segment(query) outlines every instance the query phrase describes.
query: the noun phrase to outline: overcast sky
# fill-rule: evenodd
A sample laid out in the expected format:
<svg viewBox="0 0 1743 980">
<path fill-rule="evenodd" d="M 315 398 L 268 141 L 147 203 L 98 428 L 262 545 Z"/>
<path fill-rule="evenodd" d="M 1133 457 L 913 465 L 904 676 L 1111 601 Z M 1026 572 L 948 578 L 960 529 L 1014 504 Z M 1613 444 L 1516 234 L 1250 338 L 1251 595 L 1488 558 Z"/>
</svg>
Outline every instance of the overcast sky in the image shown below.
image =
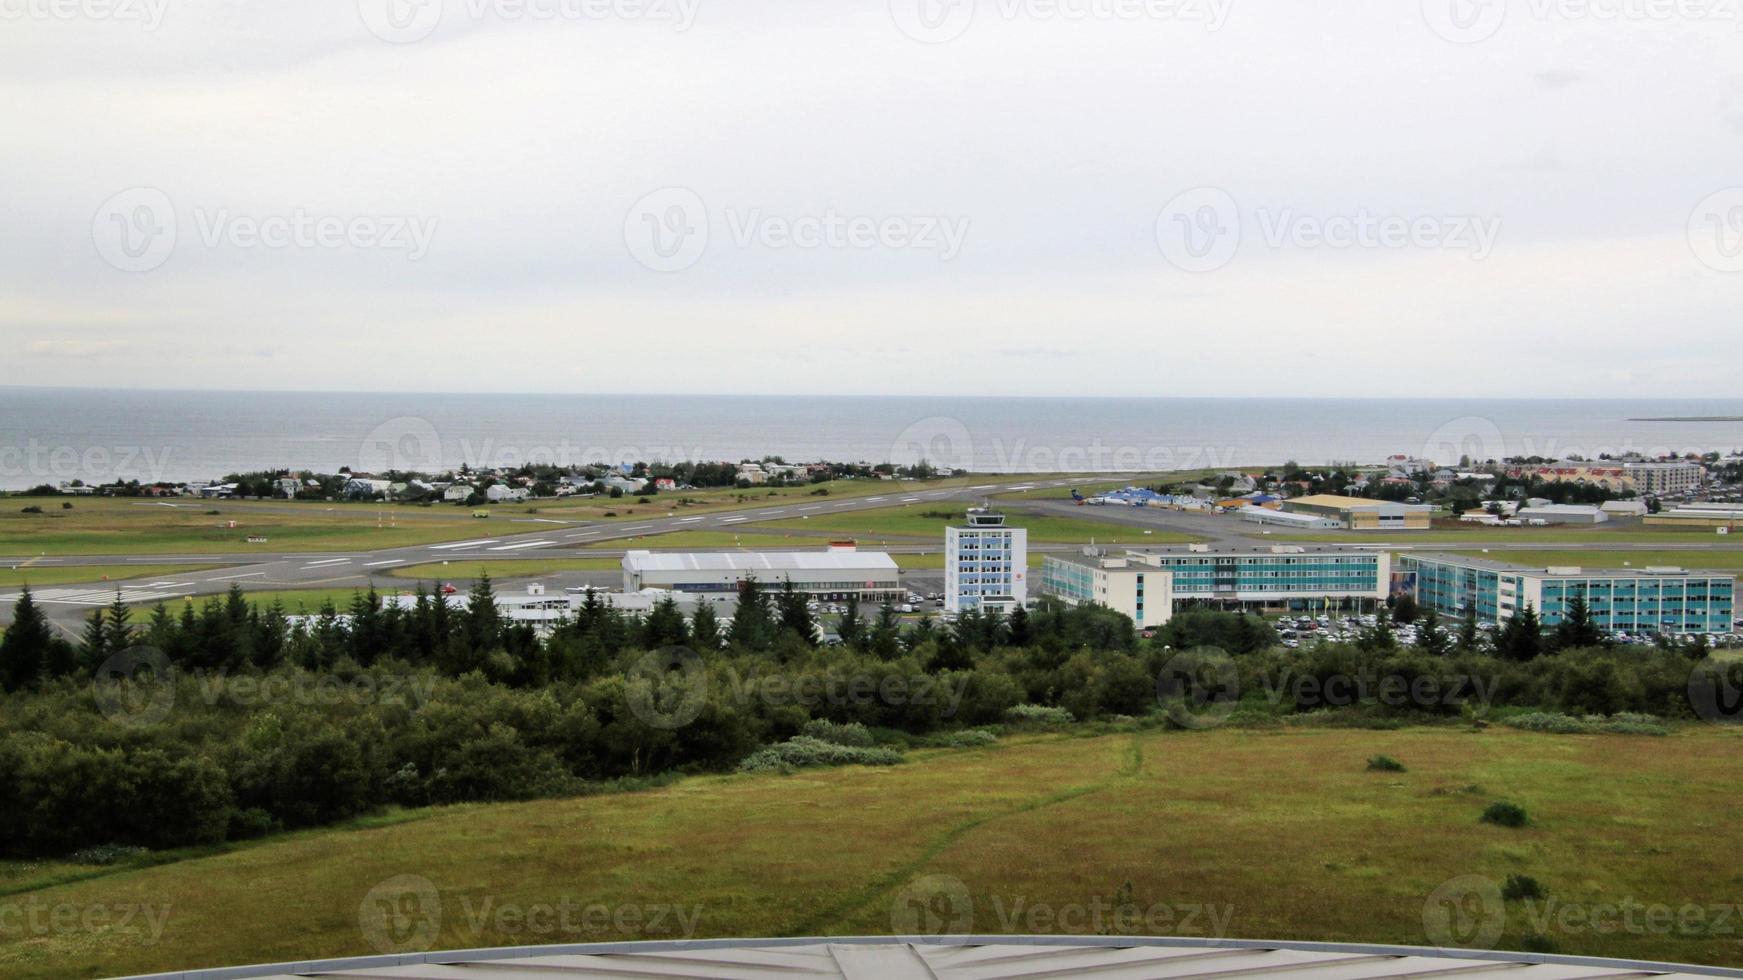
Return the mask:
<svg viewBox="0 0 1743 980">
<path fill-rule="evenodd" d="M 845 4 L 695 0 L 0 0 L 0 384 L 465 391 L 1134 395 L 1737 396 L 1743 387 L 1743 20 L 1721 0 L 1490 0 L 874 0 Z"/>
</svg>

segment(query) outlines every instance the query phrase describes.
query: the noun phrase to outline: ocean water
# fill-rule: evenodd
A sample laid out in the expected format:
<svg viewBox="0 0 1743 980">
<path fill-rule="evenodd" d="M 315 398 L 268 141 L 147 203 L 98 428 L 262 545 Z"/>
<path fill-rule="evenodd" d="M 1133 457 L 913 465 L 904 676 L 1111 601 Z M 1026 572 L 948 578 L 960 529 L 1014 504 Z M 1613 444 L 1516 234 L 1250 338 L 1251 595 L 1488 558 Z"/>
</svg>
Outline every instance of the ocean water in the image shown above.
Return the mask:
<svg viewBox="0 0 1743 980">
<path fill-rule="evenodd" d="M 1453 464 L 1461 457 L 1703 451 L 1743 449 L 1743 422 L 1644 422 L 1636 418 L 1743 416 L 1743 399 L 1655 400 L 1458 400 L 1156 399 L 335 393 L 127 391 L 0 387 L 0 487 L 11 489 L 75 479 L 205 480 L 235 472 L 279 467 L 365 471 L 507 465 L 530 460 L 562 464 L 685 459 L 736 460 L 777 454 L 790 461 L 829 460 L 908 463 L 924 458 L 938 465 L 1001 473 L 1226 467 L 1280 463 L 1378 462 L 1397 453 Z"/>
</svg>

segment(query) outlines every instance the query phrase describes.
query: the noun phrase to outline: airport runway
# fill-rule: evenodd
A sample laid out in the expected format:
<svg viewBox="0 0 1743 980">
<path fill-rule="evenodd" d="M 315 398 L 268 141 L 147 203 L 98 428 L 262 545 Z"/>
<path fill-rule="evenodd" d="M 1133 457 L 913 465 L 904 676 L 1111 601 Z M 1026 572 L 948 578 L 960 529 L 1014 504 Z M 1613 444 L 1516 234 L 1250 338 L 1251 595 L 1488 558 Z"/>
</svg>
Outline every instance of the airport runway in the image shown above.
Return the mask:
<svg viewBox="0 0 1743 980">
<path fill-rule="evenodd" d="M 558 558 L 620 558 L 624 551 L 592 548 L 598 544 L 686 531 L 728 532 L 759 523 L 937 501 L 976 502 L 991 494 L 1034 488 L 1064 488 L 1076 485 L 1073 479 L 988 478 L 984 483 L 945 489 L 925 489 L 894 483 L 886 493 L 831 500 L 826 498 L 690 516 L 653 517 L 621 523 L 551 522 L 526 532 L 370 551 L 331 552 L 56 556 L 0 557 L 0 567 L 56 568 L 103 565 L 208 565 L 213 567 L 156 579 L 135 578 L 32 588 L 33 596 L 62 631 L 76 636 L 91 608 L 110 604 L 118 591 L 128 604 L 148 603 L 224 593 L 234 584 L 247 591 L 366 587 L 373 581 L 383 590 L 413 588 L 414 579 L 388 577 L 395 569 L 449 561 L 501 563 L 505 588 L 517 582 L 510 565 L 515 561 Z M 552 584 L 614 584 L 622 579 L 618 571 L 580 571 L 539 577 Z M 943 540 L 932 545 L 898 544 L 879 548 L 895 553 L 938 552 Z M 0 622 L 9 620 L 18 589 L 0 589 Z M 1095 474 L 1096 482 L 1145 479 L 1143 475 Z M 810 538 L 786 542 L 788 548 L 820 547 L 822 540 Z M 779 539 L 769 537 L 767 547 L 783 547 Z M 655 540 L 635 547 L 659 547 Z"/>
<path fill-rule="evenodd" d="M 89 582 L 32 589 L 33 594 L 59 629 L 76 636 L 91 608 L 110 604 L 118 590 L 128 604 L 148 603 L 224 593 L 234 584 L 246 591 L 366 587 L 373 582 L 383 592 L 413 587 L 416 580 L 391 576 L 395 569 L 452 561 L 488 561 L 503 568 L 498 578 L 506 588 L 515 588 L 514 562 L 556 558 L 621 558 L 625 549 L 599 549 L 596 545 L 686 531 L 729 532 L 761 523 L 935 501 L 972 502 L 1012 490 L 1071 487 L 1077 480 L 990 478 L 984 483 L 949 489 L 904 488 L 899 482 L 886 493 L 832 500 L 826 498 L 692 516 L 651 517 L 624 523 L 548 522 L 526 532 L 370 551 L 204 554 L 108 555 L 0 557 L 0 568 L 150 565 L 212 566 L 163 578 Z M 1193 535 L 1220 549 L 1316 544 L 1309 538 L 1324 537 L 1326 545 L 1357 550 L 1578 551 L 1595 545 L 1605 550 L 1642 552 L 1732 550 L 1743 546 L 1723 539 L 1682 543 L 1632 542 L 1625 535 L 1596 532 L 1591 542 L 1533 541 L 1412 542 L 1410 533 L 1377 534 L 1372 540 L 1349 541 L 1349 531 L 1292 532 L 1286 541 L 1267 528 L 1232 516 L 1155 508 L 1081 507 L 1069 500 L 1000 500 L 997 505 L 1008 513 L 1086 518 L 1141 529 Z M 622 577 L 616 570 L 578 570 L 538 576 L 553 588 L 578 584 L 616 585 Z M 819 547 L 821 538 L 784 541 L 772 536 L 753 536 L 745 545 L 754 549 Z M 897 554 L 938 552 L 943 544 L 908 541 L 876 547 Z M 17 589 L 0 589 L 0 622 L 8 622 Z M 1076 551 L 1080 545 L 1032 544 L 1031 552 Z M 1144 480 L 1142 475 L 1096 474 L 1093 481 Z M 658 540 L 637 541 L 633 547 L 659 547 Z M 913 578 L 938 577 L 940 573 L 915 572 Z"/>
</svg>

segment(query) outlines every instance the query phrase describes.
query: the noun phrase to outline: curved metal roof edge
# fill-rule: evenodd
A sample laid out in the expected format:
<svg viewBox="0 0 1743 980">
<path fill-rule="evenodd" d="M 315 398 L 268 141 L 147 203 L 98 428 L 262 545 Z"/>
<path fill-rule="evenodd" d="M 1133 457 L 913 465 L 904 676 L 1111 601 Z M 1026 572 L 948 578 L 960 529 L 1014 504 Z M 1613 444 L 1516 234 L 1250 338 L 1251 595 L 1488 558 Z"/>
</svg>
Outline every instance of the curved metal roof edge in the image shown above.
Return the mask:
<svg viewBox="0 0 1743 980">
<path fill-rule="evenodd" d="M 257 977 L 377 968 L 422 963 L 476 962 L 534 956 L 589 954 L 593 955 L 732 948 L 773 948 L 825 944 L 952 946 L 1010 945 L 1017 946 L 1159 947 L 1298 950 L 1303 952 L 1348 953 L 1446 958 L 1530 964 L 1551 964 L 1617 968 L 1652 973 L 1678 973 L 1743 979 L 1743 969 L 1660 962 L 1535 953 L 1359 943 L 1127 936 L 1014 935 L 974 935 L 970 936 L 833 936 L 713 939 L 493 947 L 324 959 L 143 974 L 117 980 L 243 980 Z"/>
</svg>

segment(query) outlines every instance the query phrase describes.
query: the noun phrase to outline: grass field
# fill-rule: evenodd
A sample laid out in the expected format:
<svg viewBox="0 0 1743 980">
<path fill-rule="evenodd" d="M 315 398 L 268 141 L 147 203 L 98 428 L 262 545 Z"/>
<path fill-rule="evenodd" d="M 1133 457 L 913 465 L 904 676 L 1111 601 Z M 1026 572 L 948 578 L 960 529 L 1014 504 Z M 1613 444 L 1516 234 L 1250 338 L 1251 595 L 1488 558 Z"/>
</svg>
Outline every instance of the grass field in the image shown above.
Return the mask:
<svg viewBox="0 0 1743 980">
<path fill-rule="evenodd" d="M 225 565 L 180 565 L 131 564 L 125 565 L 49 566 L 0 567 L 0 588 L 27 586 L 34 588 L 73 583 L 90 583 L 104 580 L 119 581 L 143 578 L 161 578 L 195 572 L 217 571 Z"/>
<path fill-rule="evenodd" d="M 887 933 L 915 927 L 915 909 L 946 909 L 950 932 L 1116 932 L 1430 944 L 1424 909 L 1449 880 L 1530 875 L 1561 908 L 1632 902 L 1678 909 L 1734 903 L 1743 875 L 1729 858 L 1743 843 L 1731 789 L 1743 775 L 1743 740 L 1721 729 L 1693 729 L 1668 737 L 1577 737 L 1441 728 L 1387 732 L 1321 729 L 1130 734 L 1078 739 L 1038 737 L 979 750 L 912 753 L 910 764 L 890 769 L 852 768 L 787 776 L 698 777 L 646 793 L 417 812 L 377 825 L 290 836 L 156 867 L 110 870 L 46 864 L 0 873 L 0 908 L 145 909 L 160 913 L 161 939 L 152 944 L 148 928 L 61 928 L 30 935 L 17 915 L 0 919 L 0 972 L 8 976 L 93 975 L 375 952 L 369 910 L 425 879 L 433 888 L 434 948 L 685 937 Z M 1579 918 L 1553 917 L 1542 934 L 1561 953 L 1743 964 L 1736 917 L 1695 929 L 1602 930 Z M 1537 931 L 1544 903 L 1507 902 L 1500 948 L 1520 948 Z M 1516 830 L 1478 822 L 1485 805 L 1501 798 L 1526 807 L 1531 823 Z M 1404 762 L 1405 773 L 1365 772 L 1365 759 L 1380 752 Z M 566 904 L 607 914 L 572 917 L 566 930 L 549 912 Z M 1131 901 L 1143 914 L 1137 922 L 1109 917 L 1106 908 Z"/>
<path fill-rule="evenodd" d="M 1497 543 L 1520 544 L 1624 543 L 1633 544 L 1680 544 L 1729 543 L 1731 539 L 1719 537 L 1710 531 L 1672 530 L 1641 525 L 1601 525 L 1586 528 L 1570 527 L 1534 527 L 1498 528 L 1472 524 L 1455 527 L 1439 526 L 1429 531 L 1382 531 L 1338 532 L 1318 534 L 1277 533 L 1270 536 L 1278 540 L 1308 542 L 1374 542 L 1447 545 L 1466 544 L 1477 546 Z"/>
<path fill-rule="evenodd" d="M 814 515 L 809 518 L 760 523 L 762 527 L 814 532 L 818 531 L 874 539 L 882 536 L 928 538 L 942 542 L 945 528 L 950 524 L 963 520 L 964 508 L 940 503 L 916 503 L 906 505 L 845 513 Z M 1022 514 L 1012 516 L 1008 523 L 1026 528 L 1031 542 L 1065 543 L 1086 542 L 1093 538 L 1099 542 L 1134 544 L 1160 544 L 1185 543 L 1200 540 L 1192 535 L 1166 532 L 1144 535 L 1143 528 L 1088 519 Z M 951 518 L 932 516 L 946 512 L 956 515 Z"/>
<path fill-rule="evenodd" d="M 61 510 L 53 498 L 37 499 L 43 514 L 24 514 L 15 497 L 0 512 L 0 554 L 209 554 L 269 550 L 274 552 L 376 549 L 454 540 L 481 533 L 510 533 L 534 528 L 499 518 L 478 520 L 459 510 L 436 508 L 379 508 L 373 505 L 271 502 L 175 501 L 176 506 L 121 499 L 96 498 L 77 501 L 73 510 Z M 248 544 L 249 536 L 265 536 L 266 544 Z"/>
<path fill-rule="evenodd" d="M 1727 571 L 1743 571 L 1743 550 L 1663 551 L 1610 551 L 1581 549 L 1576 551 L 1519 551 L 1511 550 L 1490 552 L 1486 557 L 1522 565 L 1543 567 L 1552 565 L 1590 567 L 1621 567 L 1627 565 L 1637 568 L 1649 566 L 1674 566 L 1692 569 Z"/>
</svg>

